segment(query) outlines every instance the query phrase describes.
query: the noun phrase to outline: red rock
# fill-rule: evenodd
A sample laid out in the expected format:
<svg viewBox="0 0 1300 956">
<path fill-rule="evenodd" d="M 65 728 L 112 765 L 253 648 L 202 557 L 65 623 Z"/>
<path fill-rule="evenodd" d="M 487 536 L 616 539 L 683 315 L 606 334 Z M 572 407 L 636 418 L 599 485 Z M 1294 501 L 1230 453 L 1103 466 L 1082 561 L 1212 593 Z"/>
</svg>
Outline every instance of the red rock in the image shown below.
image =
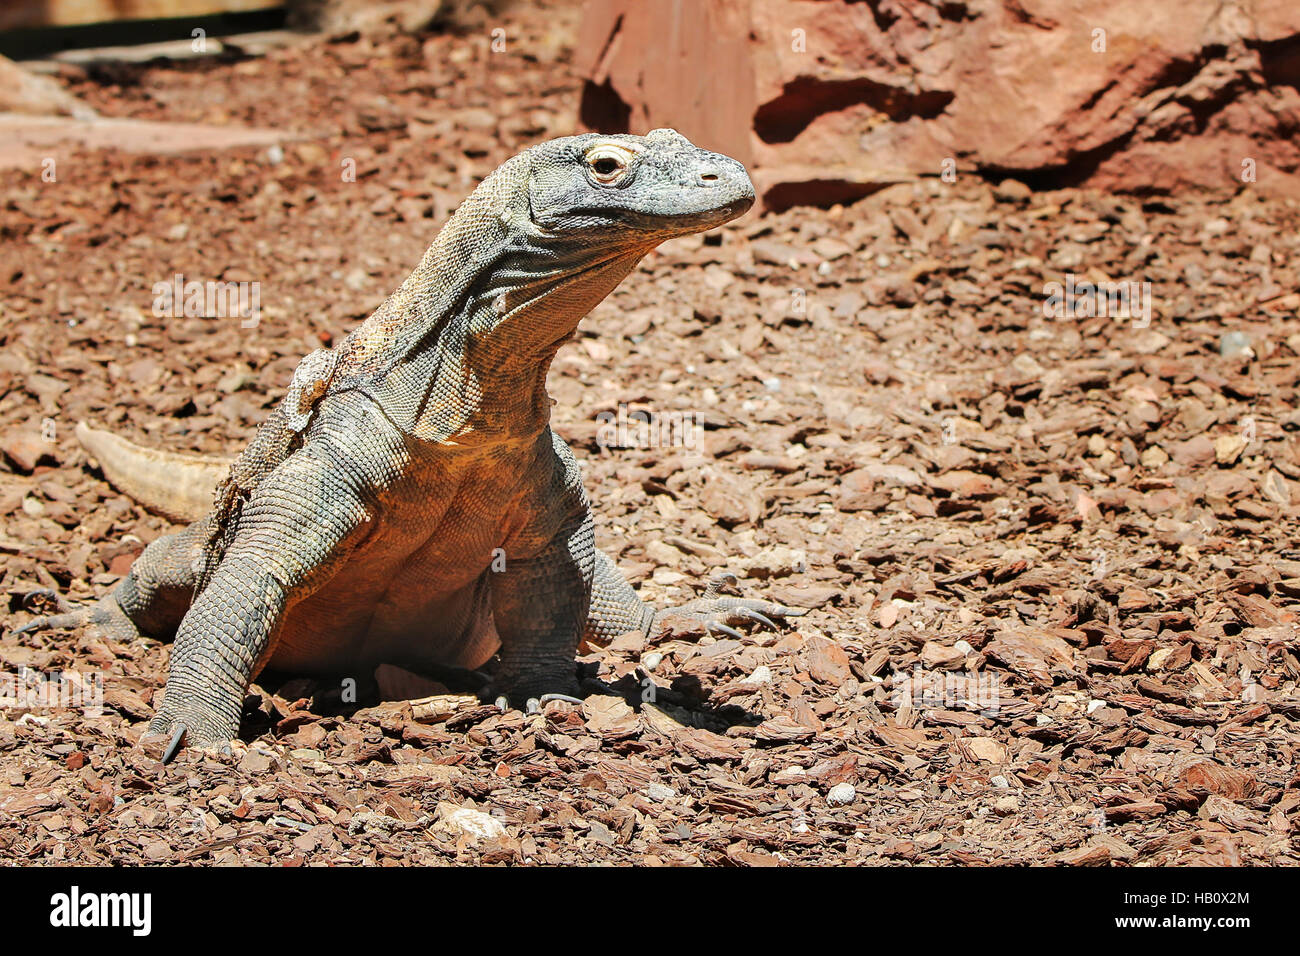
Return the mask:
<svg viewBox="0 0 1300 956">
<path fill-rule="evenodd" d="M 932 641 L 927 641 L 921 650 L 921 661 L 927 668 L 936 669 L 945 669 L 952 668 L 964 662 L 967 654 L 961 650 Z"/>
<path fill-rule="evenodd" d="M 31 473 L 39 463 L 44 462 L 52 464 L 57 463 L 56 446 L 37 432 L 23 429 L 11 431 L 4 436 L 0 449 L 15 468 L 24 473 Z"/>
<path fill-rule="evenodd" d="M 1182 504 L 1183 498 L 1175 489 L 1159 489 L 1142 496 L 1141 507 L 1150 514 L 1157 514 L 1172 511 L 1176 509 Z"/>
<path fill-rule="evenodd" d="M 835 686 L 840 685 L 852 676 L 850 661 L 846 652 L 837 643 L 822 637 L 812 637 L 808 641 L 804 651 L 806 666 L 809 674 L 814 680 Z"/>
<path fill-rule="evenodd" d="M 1179 776 L 1180 781 L 1189 788 L 1202 789 L 1232 799 L 1245 799 L 1255 796 L 1260 790 L 1258 781 L 1248 772 L 1203 759 L 1185 768 Z"/>
<path fill-rule="evenodd" d="M 138 555 L 135 551 L 118 555 L 111 560 L 108 567 L 109 573 L 118 576 L 126 576 Z"/>
<path fill-rule="evenodd" d="M 864 469 L 858 469 L 845 475 L 840 479 L 836 499 L 836 507 L 843 512 L 864 511 L 874 511 L 888 503 L 889 496 L 877 490 L 875 479 Z"/>
<path fill-rule="evenodd" d="M 985 654 L 1008 667 L 1033 679 L 1045 683 L 1050 682 L 1050 668 L 1059 666 L 1070 670 L 1074 668 L 1073 652 L 1065 641 L 1042 630 L 1024 629 L 1001 631 L 984 649 Z"/>
<path fill-rule="evenodd" d="M 702 761 L 723 761 L 737 759 L 742 755 L 736 742 L 704 729 L 689 728 L 681 730 L 674 735 L 674 743 L 680 751 Z"/>
<path fill-rule="evenodd" d="M 614 739 L 633 735 L 637 732 L 639 724 L 637 716 L 629 705 L 620 697 L 595 695 L 587 698 L 582 705 L 582 712 L 588 727 L 591 731 L 607 739 Z"/>
<path fill-rule="evenodd" d="M 1215 459 L 1215 446 L 1213 441 L 1205 435 L 1198 435 L 1188 440 L 1174 444 L 1169 450 L 1171 458 L 1179 464 L 1189 467 L 1202 467 L 1213 463 Z"/>
<path fill-rule="evenodd" d="M 1300 97 L 1291 81 L 1287 52 L 1300 35 L 1300 7 L 1289 0 L 1260 0 L 1246 9 L 1205 0 L 1157 4 L 1047 0 L 1026 6 L 974 0 L 956 6 L 932 0 L 899 6 L 830 0 L 709 0 L 671 4 L 671 11 L 633 0 L 588 0 L 575 65 L 587 77 L 580 118 L 587 127 L 611 132 L 668 126 L 747 163 L 766 208 L 848 201 L 916 175 L 939 176 L 945 160 L 992 174 L 1050 169 L 1058 179 L 1111 190 L 1240 185 L 1244 159 L 1250 159 L 1258 182 L 1300 194 L 1300 143 L 1287 132 L 1300 122 Z"/>
</svg>

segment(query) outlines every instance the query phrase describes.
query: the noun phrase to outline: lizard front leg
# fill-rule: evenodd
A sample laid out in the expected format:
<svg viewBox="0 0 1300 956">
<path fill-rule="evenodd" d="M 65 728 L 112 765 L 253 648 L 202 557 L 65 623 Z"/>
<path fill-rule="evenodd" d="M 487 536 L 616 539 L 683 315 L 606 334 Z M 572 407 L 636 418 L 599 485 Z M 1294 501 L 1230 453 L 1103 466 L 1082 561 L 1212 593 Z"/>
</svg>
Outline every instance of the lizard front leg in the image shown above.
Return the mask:
<svg viewBox="0 0 1300 956">
<path fill-rule="evenodd" d="M 595 555 L 593 521 L 577 464 L 568 448 L 553 435 L 539 446 L 538 468 L 550 471 L 551 480 L 542 482 L 536 493 L 521 503 L 521 510 L 530 516 L 506 544 L 505 569 L 492 574 L 492 606 L 495 626 L 501 642 L 500 659 L 493 687 L 519 704 L 545 694 L 571 694 L 577 688 L 575 655 L 586 626 L 590 604 Z"/>
<path fill-rule="evenodd" d="M 181 622 L 172 655 L 164 700 L 148 731 L 172 737 L 164 759 L 170 759 L 182 744 L 219 746 L 237 734 L 246 687 L 272 654 L 285 611 L 329 580 L 373 527 L 369 496 L 358 464 L 367 460 L 352 448 L 347 458 L 351 471 L 337 465 L 343 451 L 308 444 L 267 475 L 242 509 L 233 539 L 209 580 Z"/>
<path fill-rule="evenodd" d="M 638 631 L 648 636 L 651 632 L 656 610 L 642 601 L 610 557 L 599 549 L 595 553 L 590 612 L 584 634 L 584 641 L 591 645 L 602 647 L 623 633 Z"/>
</svg>

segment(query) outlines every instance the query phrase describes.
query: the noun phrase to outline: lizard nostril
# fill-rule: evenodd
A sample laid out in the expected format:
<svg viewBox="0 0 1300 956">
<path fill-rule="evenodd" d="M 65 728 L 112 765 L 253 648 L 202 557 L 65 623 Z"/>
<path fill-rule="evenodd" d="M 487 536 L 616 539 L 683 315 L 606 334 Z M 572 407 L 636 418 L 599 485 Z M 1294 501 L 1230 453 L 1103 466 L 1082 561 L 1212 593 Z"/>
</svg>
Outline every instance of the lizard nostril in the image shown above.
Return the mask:
<svg viewBox="0 0 1300 956">
<path fill-rule="evenodd" d="M 718 174 L 711 172 L 702 172 L 699 177 L 702 182 L 716 182 L 719 178 Z"/>
</svg>

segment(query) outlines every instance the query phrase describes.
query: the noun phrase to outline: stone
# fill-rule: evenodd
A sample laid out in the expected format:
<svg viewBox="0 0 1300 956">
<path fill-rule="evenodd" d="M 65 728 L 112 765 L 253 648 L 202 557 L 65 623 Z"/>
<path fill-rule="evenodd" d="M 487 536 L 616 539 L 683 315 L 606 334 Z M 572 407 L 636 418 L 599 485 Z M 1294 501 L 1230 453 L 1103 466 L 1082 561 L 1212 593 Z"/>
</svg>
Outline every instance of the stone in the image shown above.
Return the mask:
<svg viewBox="0 0 1300 956">
<path fill-rule="evenodd" d="M 450 831 L 467 836 L 474 840 L 491 839 L 498 839 L 506 834 L 505 828 L 500 822 L 490 815 L 472 807 L 461 807 L 448 802 L 441 802 L 438 807 L 438 815 L 443 826 Z"/>
<path fill-rule="evenodd" d="M 1214 443 L 1216 460 L 1222 465 L 1230 465 L 1237 461 L 1249 443 L 1245 438 L 1237 434 L 1219 436 Z"/>
<path fill-rule="evenodd" d="M 19 116 L 0 113 L 0 167 L 40 167 L 41 162 L 57 146 L 64 144 L 90 149 L 102 149 L 159 155 L 192 152 L 207 153 L 230 149 L 271 145 L 294 136 L 279 130 L 239 126 L 234 124 L 224 126 L 190 123 L 176 123 L 129 119 L 83 119 L 58 116 Z"/>
<path fill-rule="evenodd" d="M 924 645 L 921 652 L 921 661 L 925 667 L 933 669 L 949 669 L 965 663 L 966 653 L 953 646 L 945 646 L 933 641 L 927 641 Z"/>
<path fill-rule="evenodd" d="M 0 451 L 9 462 L 20 472 L 29 474 L 41 463 L 57 464 L 56 446 L 46 440 L 39 432 L 25 429 L 18 429 L 6 433 L 0 441 Z"/>
<path fill-rule="evenodd" d="M 648 797 L 658 803 L 662 803 L 676 796 L 676 792 L 671 788 L 665 785 L 658 783 L 651 783 L 645 788 L 645 792 Z"/>
<path fill-rule="evenodd" d="M 827 794 L 827 803 L 831 806 L 845 806 L 852 803 L 856 798 L 856 789 L 851 783 L 839 783 L 832 787 Z"/>
<path fill-rule="evenodd" d="M 1234 330 L 1223 333 L 1219 341 L 1219 353 L 1222 358 L 1231 358 L 1252 354 L 1250 337 L 1246 333 Z"/>
<path fill-rule="evenodd" d="M 1254 182 L 1300 196 L 1300 140 L 1289 134 L 1300 121 L 1292 48 L 1300 37 L 1300 7 L 1291 0 L 1257 0 L 1247 6 L 1207 0 L 1138 5 L 1121 0 L 1042 0 L 1029 7 L 989 0 L 856 3 L 849 0 L 708 0 L 674 5 L 672 15 L 639 0 L 589 0 L 574 62 L 585 81 L 579 119 L 587 129 L 638 132 L 669 125 L 696 142 L 738 158 L 749 167 L 764 208 L 853 201 L 894 183 L 948 174 L 996 176 L 1003 201 L 1022 202 L 1029 193 L 1016 174 L 1032 172 L 1038 189 L 1071 184 L 1118 191 L 1231 186 Z"/>
<path fill-rule="evenodd" d="M 0 111 L 45 116 L 69 116 L 81 119 L 90 119 L 96 116 L 96 111 L 66 91 L 54 80 L 30 72 L 5 57 L 0 56 Z"/>
<path fill-rule="evenodd" d="M 838 687 L 852 676 L 850 660 L 844 649 L 831 640 L 821 637 L 813 637 L 808 641 L 805 652 L 805 661 L 809 675 L 816 681 Z"/>
<path fill-rule="evenodd" d="M 1247 799 L 1255 796 L 1262 790 L 1256 778 L 1248 772 L 1205 760 L 1200 760 L 1184 768 L 1179 775 L 1180 782 L 1189 788 L 1202 789 L 1229 799 Z"/>
<path fill-rule="evenodd" d="M 995 739 L 990 737 L 973 737 L 967 739 L 966 743 L 972 753 L 980 760 L 995 764 L 1006 763 L 1007 755 L 1006 747 Z"/>
<path fill-rule="evenodd" d="M 1201 467 L 1214 463 L 1216 454 L 1215 443 L 1207 436 L 1202 434 L 1174 445 L 1171 450 L 1171 457 L 1176 463 L 1188 467 Z"/>
<path fill-rule="evenodd" d="M 1016 179 L 1004 179 L 994 190 L 994 194 L 997 199 L 1009 202 L 1022 202 L 1027 200 L 1032 196 L 1032 192 L 1028 186 Z"/>
</svg>

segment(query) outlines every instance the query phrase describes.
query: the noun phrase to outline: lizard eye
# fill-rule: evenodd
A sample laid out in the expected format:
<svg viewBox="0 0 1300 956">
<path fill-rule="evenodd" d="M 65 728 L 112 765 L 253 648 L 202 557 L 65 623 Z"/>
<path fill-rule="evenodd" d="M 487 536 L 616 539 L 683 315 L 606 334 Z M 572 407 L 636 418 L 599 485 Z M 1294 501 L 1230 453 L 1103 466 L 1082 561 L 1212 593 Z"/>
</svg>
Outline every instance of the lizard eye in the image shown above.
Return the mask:
<svg viewBox="0 0 1300 956">
<path fill-rule="evenodd" d="M 613 144 L 602 144 L 591 149 L 584 158 L 593 179 L 602 184 L 614 183 L 626 173 L 631 154 L 621 147 Z"/>
</svg>

